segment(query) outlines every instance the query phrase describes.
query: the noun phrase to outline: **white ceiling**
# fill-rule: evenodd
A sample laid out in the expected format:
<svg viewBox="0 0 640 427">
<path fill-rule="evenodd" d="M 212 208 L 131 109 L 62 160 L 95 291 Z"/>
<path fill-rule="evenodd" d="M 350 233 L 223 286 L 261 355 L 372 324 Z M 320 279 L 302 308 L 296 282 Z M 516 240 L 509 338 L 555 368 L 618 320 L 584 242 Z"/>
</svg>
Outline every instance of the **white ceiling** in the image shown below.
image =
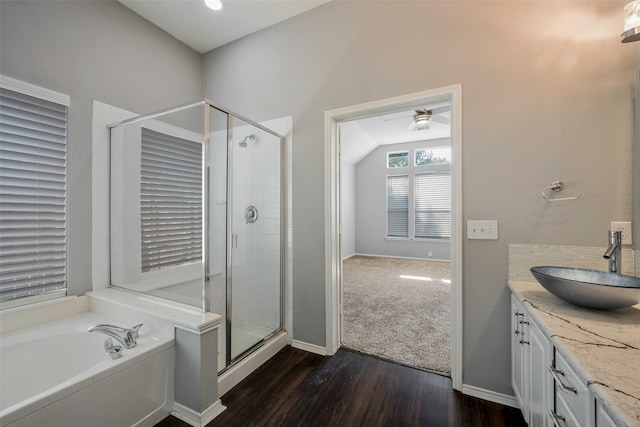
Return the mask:
<svg viewBox="0 0 640 427">
<path fill-rule="evenodd" d="M 383 145 L 431 140 L 450 137 L 450 123 L 451 115 L 450 110 L 441 112 L 434 115 L 428 129 L 422 130 L 408 130 L 416 111 L 412 109 L 378 115 L 340 123 L 340 139 L 342 160 L 352 164 L 356 164 L 377 147 Z M 439 103 L 427 106 L 418 105 L 414 108 L 436 109 L 450 104 Z"/>
<path fill-rule="evenodd" d="M 214 11 L 205 6 L 204 0 L 118 0 L 124 5 L 184 43 L 199 52 L 203 53 L 307 11 L 331 0 L 222 0 L 223 8 L 219 11 Z"/>
</svg>

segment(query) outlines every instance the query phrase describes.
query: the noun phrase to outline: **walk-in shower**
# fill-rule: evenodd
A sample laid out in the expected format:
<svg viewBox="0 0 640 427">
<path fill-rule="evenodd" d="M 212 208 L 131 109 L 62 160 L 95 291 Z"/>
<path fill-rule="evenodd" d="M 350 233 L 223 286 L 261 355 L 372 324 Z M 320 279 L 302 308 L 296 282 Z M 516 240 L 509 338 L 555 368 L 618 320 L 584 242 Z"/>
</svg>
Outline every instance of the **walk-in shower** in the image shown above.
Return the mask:
<svg viewBox="0 0 640 427">
<path fill-rule="evenodd" d="M 111 126 L 111 194 L 110 207 L 111 285 L 155 296 L 222 315 L 226 326 L 219 330 L 218 358 L 219 372 L 229 367 L 283 329 L 283 294 L 286 227 L 285 190 L 285 137 L 261 125 L 206 100 L 158 113 L 137 117 Z"/>
</svg>

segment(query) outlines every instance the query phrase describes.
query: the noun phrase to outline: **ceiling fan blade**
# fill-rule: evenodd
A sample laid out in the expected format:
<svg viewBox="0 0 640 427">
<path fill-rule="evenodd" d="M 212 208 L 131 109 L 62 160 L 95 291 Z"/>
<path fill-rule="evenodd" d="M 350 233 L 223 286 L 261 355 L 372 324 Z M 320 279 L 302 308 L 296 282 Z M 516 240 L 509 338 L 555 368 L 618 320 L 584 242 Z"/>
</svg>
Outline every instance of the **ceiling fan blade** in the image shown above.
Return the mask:
<svg viewBox="0 0 640 427">
<path fill-rule="evenodd" d="M 406 119 L 410 117 L 412 117 L 412 115 L 404 115 L 402 116 L 401 116 L 390 118 L 383 119 L 383 121 L 391 121 L 401 119 Z"/>
<path fill-rule="evenodd" d="M 432 112 L 435 116 L 435 114 L 439 114 L 450 111 L 451 110 L 451 106 L 449 105 L 445 105 L 445 106 L 434 108 L 431 109 Z"/>
<path fill-rule="evenodd" d="M 452 121 L 448 118 L 440 116 L 435 115 L 432 117 L 432 121 L 444 124 L 450 124 L 451 122 Z"/>
</svg>

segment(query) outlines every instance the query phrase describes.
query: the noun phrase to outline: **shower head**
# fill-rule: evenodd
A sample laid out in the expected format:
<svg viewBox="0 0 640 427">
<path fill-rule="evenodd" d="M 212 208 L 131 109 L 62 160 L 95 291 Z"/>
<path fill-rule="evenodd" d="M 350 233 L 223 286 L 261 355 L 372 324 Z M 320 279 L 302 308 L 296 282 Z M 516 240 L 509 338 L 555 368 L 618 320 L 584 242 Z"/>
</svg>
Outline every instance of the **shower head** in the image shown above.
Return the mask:
<svg viewBox="0 0 640 427">
<path fill-rule="evenodd" d="M 245 148 L 243 147 L 247 147 L 247 140 L 251 141 L 255 141 L 256 138 L 254 134 L 251 134 L 247 136 L 240 142 L 239 141 L 239 146 Z"/>
</svg>

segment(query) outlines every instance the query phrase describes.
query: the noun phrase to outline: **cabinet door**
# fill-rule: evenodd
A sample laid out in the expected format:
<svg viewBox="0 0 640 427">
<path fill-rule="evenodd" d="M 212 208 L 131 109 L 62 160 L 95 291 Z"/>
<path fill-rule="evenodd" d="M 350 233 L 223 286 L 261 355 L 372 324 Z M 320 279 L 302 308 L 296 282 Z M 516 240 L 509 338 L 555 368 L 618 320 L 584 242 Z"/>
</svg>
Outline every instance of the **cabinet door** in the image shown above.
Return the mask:
<svg viewBox="0 0 640 427">
<path fill-rule="evenodd" d="M 553 407 L 553 381 L 548 369 L 551 366 L 553 358 L 553 348 L 550 342 L 531 318 L 527 316 L 528 343 L 529 361 L 528 367 L 530 372 L 525 376 L 528 380 L 529 427 L 547 427 L 553 425 L 548 414 L 548 410 Z"/>
<path fill-rule="evenodd" d="M 554 416 L 556 419 L 557 425 L 561 427 L 586 427 L 576 418 L 569 405 L 562 399 L 557 399 L 555 406 Z"/>
<path fill-rule="evenodd" d="M 595 423 L 597 427 L 616 427 L 616 425 L 609 415 L 607 414 L 599 403 L 596 403 L 596 423 Z"/>
<path fill-rule="evenodd" d="M 511 344 L 512 367 L 511 372 L 512 376 L 512 387 L 516 398 L 526 420 L 528 420 L 528 405 L 526 404 L 525 385 L 525 356 L 524 347 L 521 343 L 523 340 L 523 325 L 519 322 L 524 319 L 524 309 L 521 303 L 512 295 L 511 314 Z"/>
<path fill-rule="evenodd" d="M 594 399 L 587 386 L 580 378 L 562 355 L 556 350 L 555 357 L 555 367 L 556 371 L 555 382 L 555 396 L 556 410 L 557 414 L 565 416 L 567 420 L 568 425 L 576 425 L 582 427 L 589 427 L 594 425 Z"/>
</svg>

